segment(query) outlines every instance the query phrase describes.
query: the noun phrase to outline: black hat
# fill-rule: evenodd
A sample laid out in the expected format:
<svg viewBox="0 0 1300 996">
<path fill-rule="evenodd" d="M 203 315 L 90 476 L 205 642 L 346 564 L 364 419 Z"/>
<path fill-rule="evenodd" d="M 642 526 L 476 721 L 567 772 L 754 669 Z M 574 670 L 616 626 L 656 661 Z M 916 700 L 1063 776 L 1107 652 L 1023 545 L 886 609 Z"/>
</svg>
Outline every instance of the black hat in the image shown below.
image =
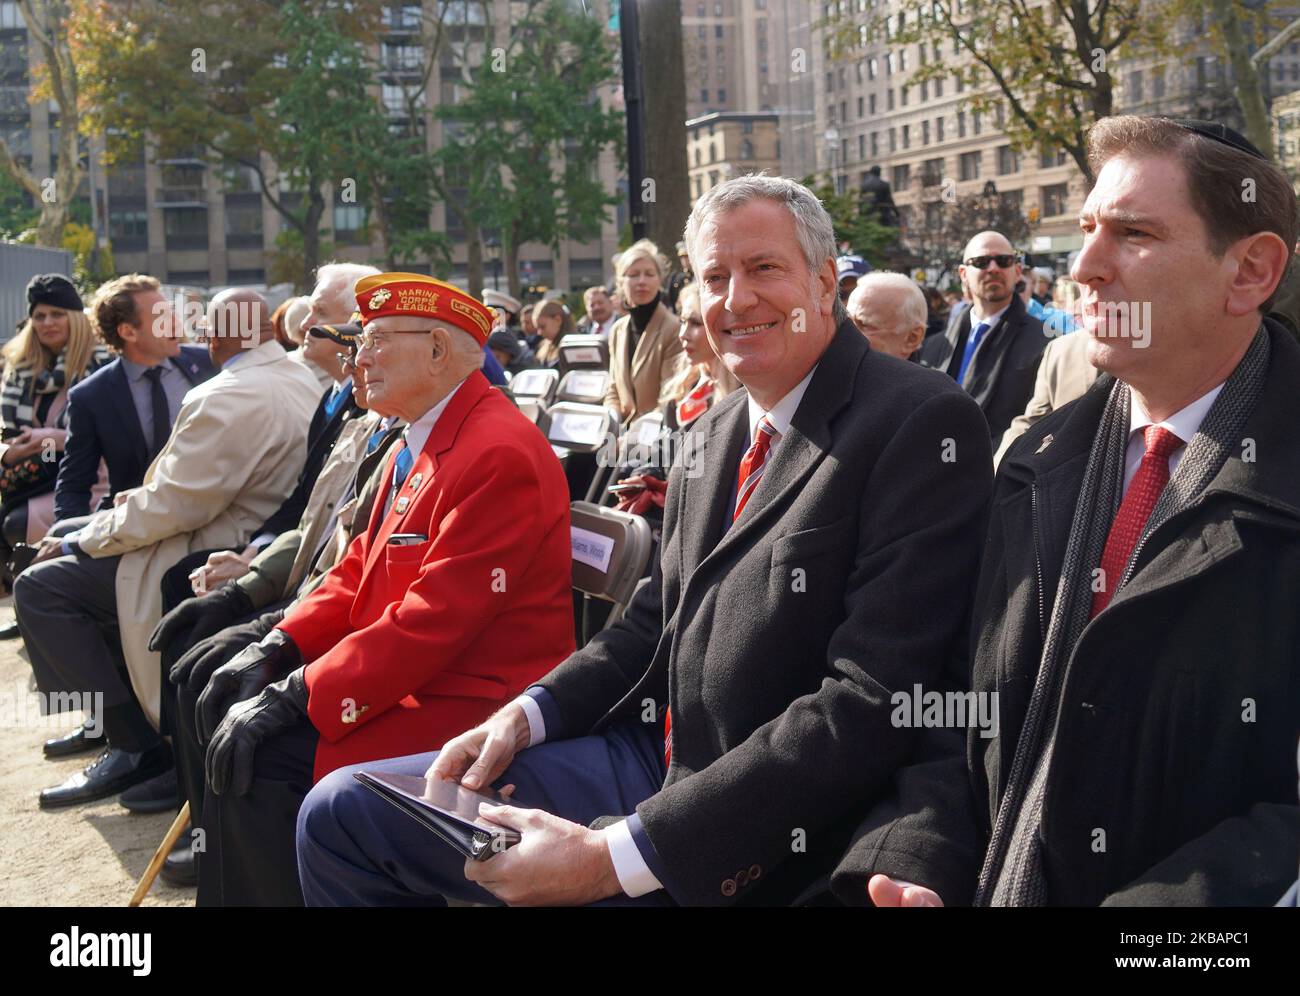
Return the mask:
<svg viewBox="0 0 1300 996">
<path fill-rule="evenodd" d="M 314 325 L 309 328 L 308 334 L 319 338 L 325 338 L 343 347 L 352 348 L 357 345 L 357 340 L 363 332 L 359 323 L 353 322 L 344 324 L 332 325 L 326 324 Z"/>
<path fill-rule="evenodd" d="M 502 329 L 498 329 L 490 334 L 487 345 L 493 349 L 500 349 L 508 354 L 512 362 L 518 359 L 522 351 L 523 344 L 513 332 Z"/>
<path fill-rule="evenodd" d="M 1262 160 L 1267 159 L 1259 149 L 1238 132 L 1220 123 L 1186 118 L 1166 118 L 1171 122 L 1178 126 Z"/>
<path fill-rule="evenodd" d="M 26 292 L 29 305 L 29 318 L 38 305 L 45 304 L 71 311 L 84 311 L 84 305 L 74 285 L 66 276 L 54 273 L 34 275 L 27 285 Z"/>
</svg>

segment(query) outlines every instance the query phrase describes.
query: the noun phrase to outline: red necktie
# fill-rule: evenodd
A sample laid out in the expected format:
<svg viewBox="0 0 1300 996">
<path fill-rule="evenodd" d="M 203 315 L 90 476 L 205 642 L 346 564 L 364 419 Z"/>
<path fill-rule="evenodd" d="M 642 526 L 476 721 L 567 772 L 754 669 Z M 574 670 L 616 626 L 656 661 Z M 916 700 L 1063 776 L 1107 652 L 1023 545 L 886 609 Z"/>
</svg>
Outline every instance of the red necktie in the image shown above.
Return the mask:
<svg viewBox="0 0 1300 996">
<path fill-rule="evenodd" d="M 733 515 L 733 522 L 739 518 L 743 509 L 761 481 L 766 459 L 777 433 L 767 416 L 763 416 L 757 426 L 754 442 L 744 455 L 740 464 L 735 509 Z"/>
<path fill-rule="evenodd" d="M 733 514 L 733 522 L 737 520 L 761 480 L 766 460 L 772 444 L 779 436 L 769 419 L 765 414 L 760 420 L 756 429 L 754 441 L 744 455 L 739 466 L 736 505 Z M 664 731 L 665 741 L 664 754 L 666 767 L 670 764 L 672 751 L 671 720 L 671 709 L 666 710 Z"/>
<path fill-rule="evenodd" d="M 1090 617 L 1094 617 L 1107 606 L 1157 501 L 1169 480 L 1168 459 L 1185 441 L 1159 425 L 1149 425 L 1144 430 L 1145 452 L 1120 506 L 1108 535 L 1101 561 L 1103 589 L 1094 593 Z"/>
</svg>

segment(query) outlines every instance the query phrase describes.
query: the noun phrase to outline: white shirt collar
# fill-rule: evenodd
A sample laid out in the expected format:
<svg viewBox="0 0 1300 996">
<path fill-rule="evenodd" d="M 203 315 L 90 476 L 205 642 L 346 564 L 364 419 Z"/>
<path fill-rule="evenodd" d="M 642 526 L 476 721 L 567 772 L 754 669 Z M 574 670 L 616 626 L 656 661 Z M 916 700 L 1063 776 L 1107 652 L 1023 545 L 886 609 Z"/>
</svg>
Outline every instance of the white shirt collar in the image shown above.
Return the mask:
<svg viewBox="0 0 1300 996">
<path fill-rule="evenodd" d="M 410 424 L 405 434 L 407 445 L 413 455 L 419 454 L 423 449 L 429 438 L 437 421 L 459 389 L 464 385 L 465 380 L 461 380 L 447 395 L 425 414 Z"/>
<path fill-rule="evenodd" d="M 1205 394 L 1158 424 L 1174 434 L 1185 443 L 1189 442 L 1198 430 L 1204 418 L 1225 385 L 1221 383 Z M 1136 393 L 1130 389 L 1130 438 L 1135 433 L 1154 423 Z"/>
<path fill-rule="evenodd" d="M 982 323 L 988 324 L 990 330 L 996 327 L 998 323 L 1010 306 L 1010 302 L 992 315 L 982 318 L 978 318 L 972 305 L 971 316 L 971 324 L 972 330 Z"/>
<path fill-rule="evenodd" d="M 790 425 L 817 367 L 814 365 L 807 375 L 786 395 L 775 404 L 770 411 L 765 412 L 752 395 L 748 395 L 749 441 L 753 442 L 759 421 L 766 415 L 778 434 L 783 436 L 788 432 Z"/>
</svg>

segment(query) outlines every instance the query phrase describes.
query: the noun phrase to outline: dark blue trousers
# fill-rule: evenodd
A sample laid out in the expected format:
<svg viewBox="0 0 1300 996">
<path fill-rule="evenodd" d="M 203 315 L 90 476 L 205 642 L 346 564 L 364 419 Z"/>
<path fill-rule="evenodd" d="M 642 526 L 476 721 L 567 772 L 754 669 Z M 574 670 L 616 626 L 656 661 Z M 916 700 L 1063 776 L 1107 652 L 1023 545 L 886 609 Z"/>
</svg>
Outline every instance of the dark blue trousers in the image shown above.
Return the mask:
<svg viewBox="0 0 1300 996">
<path fill-rule="evenodd" d="M 464 876 L 464 858 L 390 803 L 357 782 L 352 773 L 362 769 L 423 776 L 438 754 L 430 752 L 334 770 L 311 790 L 299 811 L 297 826 L 298 867 L 307 906 L 406 905 L 441 905 L 445 898 L 499 905 L 499 900 Z M 540 744 L 520 752 L 495 785 L 515 784 L 512 803 L 525 808 L 537 808 L 585 826 L 601 816 L 630 816 L 637 804 L 661 789 L 664 780 L 663 741 L 651 725 L 633 721 L 613 727 L 600 735 Z M 661 905 L 670 902 L 662 890 L 637 899 L 624 896 L 607 899 L 598 905 Z"/>
</svg>

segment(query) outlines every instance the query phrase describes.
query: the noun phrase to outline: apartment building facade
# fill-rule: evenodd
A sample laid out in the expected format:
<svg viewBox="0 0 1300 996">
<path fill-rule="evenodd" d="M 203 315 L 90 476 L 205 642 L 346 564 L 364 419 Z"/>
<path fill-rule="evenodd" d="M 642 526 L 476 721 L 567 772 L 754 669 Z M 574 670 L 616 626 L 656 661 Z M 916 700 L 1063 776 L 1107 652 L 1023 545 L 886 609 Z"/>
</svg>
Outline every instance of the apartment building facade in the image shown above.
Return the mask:
<svg viewBox="0 0 1300 996">
<path fill-rule="evenodd" d="M 92 142 L 90 175 L 82 194 L 93 196 L 95 222 L 101 239 L 111 241 L 118 272 L 146 271 L 171 284 L 203 288 L 266 283 L 280 233 L 289 226 L 261 191 L 254 170 L 215 168 L 198 151 L 162 160 L 145 144 L 107 169 L 97 165 L 103 142 Z M 30 70 L 39 60 L 16 3 L 0 1 L 0 126 L 18 157 L 39 174 L 47 167 L 52 176 L 57 114 L 53 103 L 28 104 Z M 557 252 L 546 245 L 527 244 L 518 253 L 521 283 L 567 290 L 610 279 L 626 209 L 612 209 L 596 237 L 562 242 Z M 397 125 L 406 113 L 403 86 L 418 78 L 426 57 L 420 26 L 438 0 L 388 4 L 372 54 L 380 59 L 379 96 Z M 326 190 L 327 207 L 322 223 L 322 240 L 332 245 L 331 259 L 380 262 L 380 246 L 367 229 L 365 206 L 346 196 L 341 186 Z M 436 109 L 462 98 L 461 68 L 445 46 L 417 110 L 430 151 L 439 148 L 446 128 L 456 126 L 437 117 Z M 444 29 L 458 51 L 479 59 L 489 46 L 487 19 L 478 4 L 452 2 L 444 12 Z M 431 212 L 430 229 L 445 233 L 453 245 L 447 279 L 465 286 L 468 274 L 468 240 L 459 217 L 439 202 Z M 592 166 L 605 189 L 613 192 L 625 189 L 612 149 L 606 149 Z M 497 38 L 503 38 L 513 15 L 510 0 L 490 0 Z M 621 90 L 609 85 L 598 95 L 604 107 L 621 105 Z M 508 277 L 491 263 L 492 247 L 487 248 L 486 285 L 492 286 L 494 268 L 503 289 Z M 427 260 L 400 263 L 414 272 L 431 272 Z"/>
</svg>

